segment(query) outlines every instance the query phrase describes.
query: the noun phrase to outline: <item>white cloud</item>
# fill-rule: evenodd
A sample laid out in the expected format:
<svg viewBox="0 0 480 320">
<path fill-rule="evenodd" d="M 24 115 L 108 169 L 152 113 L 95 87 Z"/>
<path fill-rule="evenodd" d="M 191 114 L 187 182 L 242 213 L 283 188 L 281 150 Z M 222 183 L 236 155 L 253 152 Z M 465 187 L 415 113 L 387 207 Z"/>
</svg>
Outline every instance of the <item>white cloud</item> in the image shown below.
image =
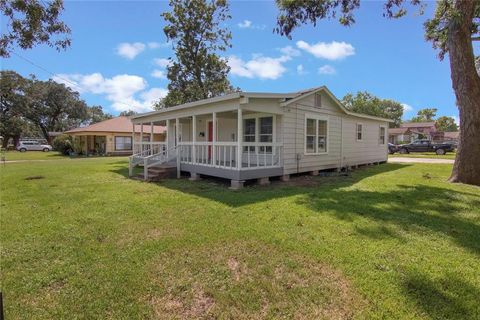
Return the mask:
<svg viewBox="0 0 480 320">
<path fill-rule="evenodd" d="M 152 77 L 160 79 L 166 79 L 166 77 L 165 72 L 161 70 L 155 69 L 151 74 Z"/>
<path fill-rule="evenodd" d="M 106 78 L 100 73 L 87 74 L 89 75 L 75 74 L 59 74 L 54 76 L 53 80 L 71 87 L 75 90 L 81 93 L 88 93 L 105 95 L 105 98 L 112 103 L 112 108 L 118 111 L 130 110 L 134 110 L 139 112 L 151 110 L 152 106 L 151 102 L 166 95 L 167 90 L 162 88 L 153 88 L 146 90 L 148 84 L 145 79 L 139 76 L 125 74 L 121 75 L 117 75 L 111 78 Z"/>
<path fill-rule="evenodd" d="M 333 66 L 329 65 L 324 65 L 318 69 L 318 72 L 319 74 L 332 75 L 336 74 L 336 70 Z"/>
<path fill-rule="evenodd" d="M 296 49 L 291 46 L 287 46 L 279 49 L 284 55 L 292 57 L 297 56 L 298 56 L 302 53 L 300 51 Z"/>
<path fill-rule="evenodd" d="M 413 111 L 413 107 L 405 103 L 402 103 L 403 110 L 405 113 L 408 112 Z"/>
<path fill-rule="evenodd" d="M 149 49 L 156 49 L 161 47 L 162 45 L 161 43 L 157 42 L 148 42 L 147 45 Z"/>
<path fill-rule="evenodd" d="M 164 68 L 170 65 L 171 63 L 172 62 L 168 59 L 164 58 L 156 58 L 155 60 L 154 58 L 154 63 L 158 66 L 162 68 Z"/>
<path fill-rule="evenodd" d="M 298 74 L 301 75 L 303 75 L 307 73 L 304 69 L 304 66 L 302 64 L 298 64 L 300 65 L 297 65 L 296 69 Z"/>
<path fill-rule="evenodd" d="M 277 58 L 267 57 L 259 55 L 254 56 L 251 60 L 245 62 L 241 59 L 233 55 L 228 58 L 228 64 L 231 68 L 230 72 L 234 75 L 242 77 L 251 78 L 270 79 L 274 80 L 278 78 L 287 70 L 284 66 L 283 63 L 291 59 L 291 57 L 285 55 Z"/>
<path fill-rule="evenodd" d="M 252 25 L 252 21 L 248 20 L 245 20 L 237 24 L 239 28 L 250 28 Z"/>
<path fill-rule="evenodd" d="M 264 25 L 259 25 L 253 24 L 253 22 L 249 20 L 244 20 L 236 25 L 242 29 L 254 29 L 263 30 L 267 27 Z"/>
<path fill-rule="evenodd" d="M 144 51 L 146 47 L 146 45 L 140 42 L 137 42 L 133 43 L 120 43 L 117 47 L 117 54 L 125 58 L 130 60 L 134 59 L 137 55 Z"/>
<path fill-rule="evenodd" d="M 329 60 L 339 60 L 344 58 L 355 54 L 355 50 L 352 45 L 344 42 L 338 42 L 334 41 L 330 43 L 320 42 L 311 45 L 304 41 L 298 41 L 296 44 L 298 48 L 306 51 L 318 58 L 323 58 Z"/>
</svg>

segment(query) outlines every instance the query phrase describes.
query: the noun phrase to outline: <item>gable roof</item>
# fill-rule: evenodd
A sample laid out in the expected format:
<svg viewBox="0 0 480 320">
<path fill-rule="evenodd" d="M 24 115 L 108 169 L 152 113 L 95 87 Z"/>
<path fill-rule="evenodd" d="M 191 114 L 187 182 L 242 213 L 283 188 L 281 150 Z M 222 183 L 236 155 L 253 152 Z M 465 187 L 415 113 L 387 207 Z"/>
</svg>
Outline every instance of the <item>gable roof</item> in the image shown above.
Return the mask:
<svg viewBox="0 0 480 320">
<path fill-rule="evenodd" d="M 353 112 L 347 109 L 333 94 L 326 86 L 322 86 L 304 91 L 299 94 L 294 98 L 281 103 L 282 106 L 286 106 L 296 102 L 306 97 L 319 92 L 325 92 L 337 105 L 344 113 L 357 117 L 388 122 L 394 122 L 394 120 L 380 117 L 374 116 Z"/>
<path fill-rule="evenodd" d="M 435 127 L 435 121 L 431 121 L 429 122 L 406 122 L 401 124 L 400 126 L 406 128 L 418 128 L 431 127 Z"/>
<path fill-rule="evenodd" d="M 130 118 L 125 116 L 121 116 L 99 122 L 85 127 L 81 127 L 66 131 L 65 133 L 96 132 L 107 132 L 132 133 L 133 125 Z M 159 134 L 164 133 L 167 129 L 163 126 L 154 126 L 154 133 Z M 150 133 L 150 126 L 144 126 L 143 131 L 145 133 Z M 141 125 L 135 125 L 135 132 L 141 132 Z"/>
<path fill-rule="evenodd" d="M 408 132 L 409 130 L 409 128 L 405 128 L 399 127 L 401 128 L 389 128 L 388 131 L 389 134 L 403 134 Z"/>
<path fill-rule="evenodd" d="M 295 102 L 303 98 L 321 91 L 323 91 L 338 105 L 341 110 L 347 114 L 358 117 L 363 118 L 388 122 L 394 122 L 393 120 L 364 114 L 356 113 L 348 110 L 344 106 L 330 91 L 326 86 L 319 87 L 311 88 L 295 92 L 287 93 L 252 92 L 236 92 L 219 96 L 187 103 L 164 109 L 135 115 L 130 118 L 134 119 L 141 118 L 161 113 L 174 111 L 187 108 L 194 107 L 216 102 L 242 98 L 242 97 L 249 98 L 272 98 L 283 99 L 286 100 L 279 105 L 285 106 Z"/>
</svg>

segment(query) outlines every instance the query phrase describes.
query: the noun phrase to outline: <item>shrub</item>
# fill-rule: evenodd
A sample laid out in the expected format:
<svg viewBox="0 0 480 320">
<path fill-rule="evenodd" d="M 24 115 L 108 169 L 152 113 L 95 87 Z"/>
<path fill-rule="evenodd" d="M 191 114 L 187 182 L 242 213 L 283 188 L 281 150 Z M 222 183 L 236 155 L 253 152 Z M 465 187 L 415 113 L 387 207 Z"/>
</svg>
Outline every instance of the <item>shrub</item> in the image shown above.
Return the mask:
<svg viewBox="0 0 480 320">
<path fill-rule="evenodd" d="M 70 136 L 66 135 L 60 135 L 56 137 L 55 137 L 52 143 L 53 145 L 54 150 L 58 151 L 65 155 L 68 155 L 73 149 L 73 144 L 72 139 Z"/>
</svg>

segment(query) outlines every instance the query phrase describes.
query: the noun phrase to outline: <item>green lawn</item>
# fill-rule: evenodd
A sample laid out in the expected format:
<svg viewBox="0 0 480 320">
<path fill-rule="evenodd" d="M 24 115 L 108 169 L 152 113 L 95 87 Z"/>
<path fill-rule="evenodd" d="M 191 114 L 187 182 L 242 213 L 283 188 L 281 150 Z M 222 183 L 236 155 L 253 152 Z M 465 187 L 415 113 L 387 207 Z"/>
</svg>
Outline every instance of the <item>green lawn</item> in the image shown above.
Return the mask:
<svg viewBox="0 0 480 320">
<path fill-rule="evenodd" d="M 5 159 L 6 161 L 29 160 L 53 160 L 57 159 L 68 158 L 67 157 L 58 152 L 54 151 L 47 152 L 39 151 L 28 151 L 24 152 L 14 151 L 9 151 L 5 153 Z"/>
<path fill-rule="evenodd" d="M 249 187 L 237 192 L 228 190 L 227 185 L 211 181 L 168 180 L 158 184 L 146 183 L 127 179 L 127 158 L 99 158 L 75 161 L 63 160 L 8 164 L 0 167 L 1 203 L 1 287 L 7 319 L 70 319 L 221 318 L 244 319 L 480 319 L 480 188 L 445 182 L 450 173 L 451 165 L 422 165 L 386 164 L 358 170 L 349 177 L 305 177 L 285 184 L 275 183 L 267 187 Z"/>
<path fill-rule="evenodd" d="M 389 154 L 389 157 L 398 157 L 419 158 L 423 158 L 444 159 L 450 159 L 454 160 L 456 155 L 456 153 L 455 152 L 451 152 L 447 153 L 444 155 L 438 155 L 433 152 L 421 152 L 423 153 L 418 152 L 420 153 L 416 153 L 404 154 L 396 153 L 392 155 Z"/>
</svg>

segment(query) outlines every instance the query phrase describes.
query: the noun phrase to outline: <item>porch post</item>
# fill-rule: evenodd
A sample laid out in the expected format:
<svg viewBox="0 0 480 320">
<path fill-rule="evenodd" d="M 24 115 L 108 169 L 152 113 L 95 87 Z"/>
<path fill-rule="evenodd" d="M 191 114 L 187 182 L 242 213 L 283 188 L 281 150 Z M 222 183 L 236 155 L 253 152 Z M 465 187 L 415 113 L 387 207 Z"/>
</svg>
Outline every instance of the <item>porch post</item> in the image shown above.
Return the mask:
<svg viewBox="0 0 480 320">
<path fill-rule="evenodd" d="M 169 140 L 170 136 L 169 133 L 170 127 L 169 129 L 170 125 L 170 120 L 168 119 L 167 118 L 166 123 L 165 139 L 166 147 L 167 151 L 169 147 Z"/>
<path fill-rule="evenodd" d="M 176 148 L 176 152 L 177 174 L 177 178 L 180 178 L 181 176 L 181 167 L 180 169 L 181 161 L 181 157 L 180 159 L 181 154 L 180 149 L 181 151 L 179 144 L 179 126 L 180 128 L 179 118 L 176 118 L 175 127 L 175 134 Z"/>
<path fill-rule="evenodd" d="M 140 149 L 141 151 L 139 152 L 143 152 L 143 123 L 141 123 L 140 130 L 141 128 L 140 133 L 140 147 L 141 145 Z"/>
<path fill-rule="evenodd" d="M 154 126 L 152 121 L 150 124 L 150 154 L 152 155 L 154 154 L 153 145 L 153 138 Z"/>
<path fill-rule="evenodd" d="M 216 166 L 217 155 L 216 152 L 217 132 L 216 127 L 216 118 L 217 120 L 216 114 L 217 116 L 216 112 L 213 112 L 212 115 L 212 138 L 212 165 L 215 166 Z"/>
<path fill-rule="evenodd" d="M 134 154 L 136 153 L 135 150 L 136 152 L 135 147 L 135 124 L 132 124 L 132 154 Z"/>
<path fill-rule="evenodd" d="M 192 118 L 192 163 L 196 164 L 196 115 L 193 115 Z"/>
<path fill-rule="evenodd" d="M 240 106 L 239 105 L 237 116 L 237 169 L 241 171 L 242 163 L 242 155 L 243 149 L 242 151 L 243 131 L 243 127 L 242 110 Z"/>
</svg>

